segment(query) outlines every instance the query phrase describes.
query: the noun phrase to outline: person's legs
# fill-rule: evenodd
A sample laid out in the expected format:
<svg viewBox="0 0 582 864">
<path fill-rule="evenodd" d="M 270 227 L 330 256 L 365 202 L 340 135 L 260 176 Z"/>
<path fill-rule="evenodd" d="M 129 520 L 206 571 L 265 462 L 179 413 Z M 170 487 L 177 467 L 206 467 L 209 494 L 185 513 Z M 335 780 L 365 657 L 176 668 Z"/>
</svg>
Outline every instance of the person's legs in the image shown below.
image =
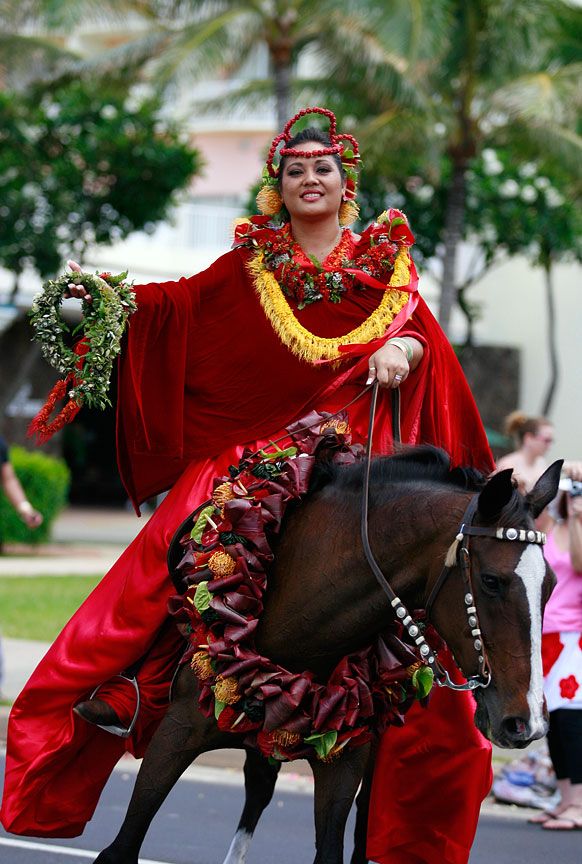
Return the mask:
<svg viewBox="0 0 582 864">
<path fill-rule="evenodd" d="M 553 753 L 557 754 L 558 761 L 556 771 L 563 797 L 560 807 L 556 809 L 556 818 L 551 818 L 543 823 L 543 828 L 549 830 L 565 830 L 582 829 L 582 709 L 558 709 L 550 714 L 553 719 L 552 743 Z M 554 757 L 551 749 L 552 761 Z"/>
<path fill-rule="evenodd" d="M 560 793 L 560 803 L 550 810 L 543 811 L 528 819 L 528 823 L 542 825 L 562 812 L 568 806 L 570 794 L 570 781 L 566 765 L 566 759 L 560 726 L 559 711 L 550 711 L 549 716 L 549 725 L 547 737 L 548 751 L 556 777 L 558 789 Z"/>
</svg>

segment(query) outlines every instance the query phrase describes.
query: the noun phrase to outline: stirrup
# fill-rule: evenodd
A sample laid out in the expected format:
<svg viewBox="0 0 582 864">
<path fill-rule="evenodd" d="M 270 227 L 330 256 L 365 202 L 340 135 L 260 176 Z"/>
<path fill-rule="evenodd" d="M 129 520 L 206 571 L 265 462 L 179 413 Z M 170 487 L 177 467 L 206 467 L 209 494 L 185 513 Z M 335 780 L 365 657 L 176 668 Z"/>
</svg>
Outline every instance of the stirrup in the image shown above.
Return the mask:
<svg viewBox="0 0 582 864">
<path fill-rule="evenodd" d="M 119 737 L 126 739 L 130 737 L 132 733 L 136 723 L 140 708 L 140 693 L 138 684 L 135 676 L 129 677 L 120 673 L 110 677 L 112 678 L 121 678 L 129 682 L 133 685 L 136 695 L 136 706 L 132 720 L 127 728 L 120 726 L 113 725 L 93 724 L 103 730 Z M 103 685 L 99 684 L 89 696 L 89 700 L 94 698 Z"/>
</svg>

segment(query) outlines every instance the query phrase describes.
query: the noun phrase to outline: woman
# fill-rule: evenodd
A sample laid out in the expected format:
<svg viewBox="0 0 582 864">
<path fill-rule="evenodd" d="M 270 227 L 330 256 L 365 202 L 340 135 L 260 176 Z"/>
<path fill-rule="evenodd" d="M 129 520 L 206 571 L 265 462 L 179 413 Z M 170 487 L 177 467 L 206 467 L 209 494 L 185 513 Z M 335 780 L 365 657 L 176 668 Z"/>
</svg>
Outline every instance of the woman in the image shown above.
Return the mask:
<svg viewBox="0 0 582 864">
<path fill-rule="evenodd" d="M 508 415 L 505 421 L 505 428 L 506 434 L 514 439 L 516 446 L 516 450 L 502 457 L 497 464 L 498 471 L 511 467 L 521 490 L 524 494 L 531 489 L 548 466 L 545 455 L 554 440 L 554 428 L 552 422 L 543 417 L 530 417 L 519 411 L 515 411 Z"/>
<path fill-rule="evenodd" d="M 543 829 L 558 831 L 582 829 L 582 493 L 582 463 L 570 463 L 568 471 L 571 480 L 570 491 L 561 491 L 553 509 L 554 526 L 549 534 L 544 555 L 555 572 L 557 584 L 545 610 L 543 626 L 542 649 L 544 669 L 544 690 L 550 715 L 550 723 L 547 741 L 551 759 L 556 775 L 562 802 L 551 811 L 542 813 L 530 820 L 533 824 L 542 824 Z"/>
<path fill-rule="evenodd" d="M 166 570 L 166 549 L 178 525 L 212 492 L 212 479 L 238 460 L 245 444 L 254 449 L 311 410 L 335 411 L 347 405 L 375 377 L 383 388 L 402 388 L 402 439 L 411 443 L 431 442 L 446 448 L 455 464 L 470 464 L 489 472 L 493 463 L 475 405 L 450 346 L 417 292 L 415 273 L 408 251 L 413 239 L 403 215 L 393 210 L 359 237 L 340 225 L 352 212 L 358 154 L 355 140 L 336 133 L 334 116 L 322 109 L 307 109 L 292 119 L 271 146 L 260 201 L 264 214 L 237 227 L 235 248 L 199 275 L 178 282 L 137 286 L 138 311 L 131 318 L 120 366 L 118 406 L 118 446 L 120 473 L 135 504 L 165 489 L 173 487 L 147 525 L 69 623 L 29 681 L 12 712 L 2 817 L 6 829 L 18 833 L 71 836 L 80 833 L 94 810 L 101 789 L 124 748 L 141 755 L 167 705 L 168 685 L 182 644 L 172 624 L 166 627 L 166 602 L 173 589 Z M 490 777 L 489 750 L 471 724 L 466 757 L 454 761 L 459 731 L 445 728 L 451 717 L 448 697 L 438 693 L 433 714 L 448 718 L 437 729 L 433 776 L 440 791 L 415 783 L 421 810 L 431 797 L 435 818 L 421 830 L 428 839 L 447 833 L 448 814 L 436 812 L 452 765 L 466 777 L 466 802 L 458 802 L 471 836 L 466 849 L 451 839 L 452 856 L 442 857 L 440 838 L 426 862 L 465 862 L 475 828 L 475 813 Z M 137 675 L 141 698 L 139 717 L 128 739 L 105 735 L 87 720 L 114 727 L 128 724 L 134 709 L 131 691 L 115 678 L 91 700 L 92 690 L 142 658 Z M 391 451 L 390 399 L 381 399 L 374 440 L 378 453 Z M 311 128 L 291 137 L 297 116 L 318 112 L 330 118 L 329 136 Z M 365 441 L 369 405 L 361 398 L 348 409 L 354 439 Z M 414 801 L 402 835 L 419 834 Z M 454 705 L 469 704 L 461 694 L 453 694 Z M 283 141 L 279 166 L 274 164 L 277 145 Z M 84 289 L 72 287 L 71 292 L 83 296 Z"/>
</svg>

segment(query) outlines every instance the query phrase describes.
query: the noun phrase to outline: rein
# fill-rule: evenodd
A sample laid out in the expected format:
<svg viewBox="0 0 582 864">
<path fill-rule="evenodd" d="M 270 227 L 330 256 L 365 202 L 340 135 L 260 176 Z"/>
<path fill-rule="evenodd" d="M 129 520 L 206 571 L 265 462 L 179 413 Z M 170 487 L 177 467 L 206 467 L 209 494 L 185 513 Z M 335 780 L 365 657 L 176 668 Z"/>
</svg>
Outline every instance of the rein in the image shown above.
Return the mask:
<svg viewBox="0 0 582 864">
<path fill-rule="evenodd" d="M 459 691 L 473 690 L 488 687 L 491 682 L 491 671 L 479 623 L 471 577 L 469 542 L 471 536 L 485 536 L 500 540 L 515 541 L 542 545 L 546 538 L 542 532 L 531 529 L 497 526 L 492 528 L 473 526 L 472 522 L 478 507 L 478 493 L 473 495 L 467 507 L 455 539 L 456 551 L 454 565 L 445 564 L 430 594 L 425 607 L 427 620 L 436 597 L 452 570 L 459 565 L 465 588 L 464 602 L 474 648 L 478 655 L 479 671 L 477 675 L 469 676 L 464 684 L 455 684 L 424 638 L 419 624 L 415 622 L 402 602 L 392 589 L 374 556 L 370 545 L 368 531 L 369 489 L 373 432 L 379 383 L 375 381 L 372 388 L 363 490 L 360 531 L 363 548 L 369 566 L 390 603 L 396 617 L 403 625 L 417 646 L 424 662 L 435 671 L 435 677 L 438 685 Z M 392 392 L 392 421 L 393 441 L 400 444 L 400 390 L 395 388 Z"/>
</svg>

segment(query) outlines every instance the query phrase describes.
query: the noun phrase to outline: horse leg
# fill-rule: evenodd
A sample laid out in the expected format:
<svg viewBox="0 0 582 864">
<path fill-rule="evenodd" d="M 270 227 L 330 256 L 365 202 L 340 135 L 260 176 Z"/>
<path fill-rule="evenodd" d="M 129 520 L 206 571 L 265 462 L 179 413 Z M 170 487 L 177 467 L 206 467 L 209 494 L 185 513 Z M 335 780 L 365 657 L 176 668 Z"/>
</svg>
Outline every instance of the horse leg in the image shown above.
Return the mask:
<svg viewBox="0 0 582 864">
<path fill-rule="evenodd" d="M 247 749 L 244 769 L 245 783 L 245 805 L 235 835 L 223 864 L 245 864 L 248 849 L 255 829 L 261 815 L 272 799 L 276 781 L 280 768 L 280 764 L 273 765 L 255 749 Z"/>
<path fill-rule="evenodd" d="M 356 798 L 356 819 L 354 833 L 354 849 L 349 864 L 368 864 L 368 858 L 366 852 L 369 809 L 372 783 L 374 772 L 377 750 L 377 739 L 371 745 L 362 780 L 361 786 Z"/>
<path fill-rule="evenodd" d="M 217 731 L 215 721 L 204 717 L 197 708 L 195 679 L 187 665 L 177 678 L 176 694 L 178 698 L 170 706 L 147 748 L 136 782 L 126 816 L 118 834 L 113 843 L 100 853 L 93 864 L 138 864 L 139 851 L 152 820 L 167 796 L 184 771 L 203 750 L 213 749 L 213 738 L 222 741 L 222 736 Z"/>
<path fill-rule="evenodd" d="M 315 785 L 315 808 L 316 854 L 313 864 L 343 864 L 344 837 L 346 821 L 364 772 L 369 750 L 369 746 L 361 746 L 343 753 L 335 761 L 328 763 L 318 760 L 312 762 Z"/>
</svg>

